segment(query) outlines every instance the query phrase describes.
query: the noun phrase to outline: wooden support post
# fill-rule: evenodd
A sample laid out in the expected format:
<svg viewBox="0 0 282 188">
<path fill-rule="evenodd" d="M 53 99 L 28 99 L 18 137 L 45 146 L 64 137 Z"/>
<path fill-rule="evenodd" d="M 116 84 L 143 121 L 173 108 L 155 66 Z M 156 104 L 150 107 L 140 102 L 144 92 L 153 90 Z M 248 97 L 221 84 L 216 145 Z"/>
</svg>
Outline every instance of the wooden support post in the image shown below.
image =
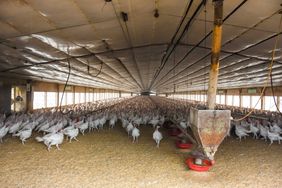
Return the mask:
<svg viewBox="0 0 282 188">
<path fill-rule="evenodd" d="M 224 94 L 225 96 L 225 106 L 227 106 L 227 100 L 228 102 L 227 97 L 227 91 L 226 89 Z"/>
<path fill-rule="evenodd" d="M 242 89 L 239 89 L 239 107 L 242 108 L 243 106 L 243 102 Z"/>
<path fill-rule="evenodd" d="M 84 103 L 88 102 L 87 101 L 87 88 L 85 86 L 84 91 L 85 89 L 84 94 Z"/>
<path fill-rule="evenodd" d="M 57 88 L 56 99 L 56 106 L 60 106 L 60 100 L 59 93 L 60 91 L 59 84 L 57 84 Z"/>
<path fill-rule="evenodd" d="M 6 83 L 3 83 L 1 80 L 0 83 L 0 113 L 3 113 L 10 114 L 11 110 L 11 85 Z"/>
<path fill-rule="evenodd" d="M 31 80 L 27 80 L 26 89 L 26 111 L 31 113 L 33 110 L 33 97 L 32 84 Z M 44 102 L 45 104 L 45 101 Z"/>
<path fill-rule="evenodd" d="M 280 107 L 281 104 L 280 101 L 281 96 L 277 96 L 277 105 L 280 111 L 282 111 L 282 109 Z"/>
<path fill-rule="evenodd" d="M 209 76 L 208 98 L 207 103 L 208 101 L 208 108 L 210 109 L 214 109 L 216 101 L 217 84 L 218 80 L 219 65 L 219 61 L 221 48 L 222 28 L 223 7 L 223 0 L 213 0 L 214 6 L 214 25 L 213 34 L 212 45 L 211 66 Z"/>
<path fill-rule="evenodd" d="M 47 108 L 47 93 L 48 92 L 44 91 L 44 108 Z"/>
</svg>

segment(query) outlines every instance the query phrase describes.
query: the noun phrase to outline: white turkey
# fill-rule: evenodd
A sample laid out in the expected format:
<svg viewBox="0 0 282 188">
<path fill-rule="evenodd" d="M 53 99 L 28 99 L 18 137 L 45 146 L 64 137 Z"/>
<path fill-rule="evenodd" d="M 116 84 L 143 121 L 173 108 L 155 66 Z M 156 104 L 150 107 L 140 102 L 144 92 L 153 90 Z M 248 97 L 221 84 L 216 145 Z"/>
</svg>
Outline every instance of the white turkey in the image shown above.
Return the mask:
<svg viewBox="0 0 282 188">
<path fill-rule="evenodd" d="M 278 141 L 279 145 L 280 143 L 280 142 L 282 139 L 282 137 L 277 133 L 268 132 L 270 131 L 268 129 L 267 134 L 267 135 L 270 141 L 270 146 L 273 142 L 274 141 Z"/>
<path fill-rule="evenodd" d="M 63 123 L 59 123 L 57 124 L 52 126 L 45 130 L 42 131 L 49 133 L 53 133 L 57 132 L 63 128 Z"/>
<path fill-rule="evenodd" d="M 246 138 L 246 136 L 250 136 L 248 134 L 248 132 L 245 128 L 240 125 L 241 126 L 236 126 L 235 129 L 235 133 L 239 138 L 241 142 L 241 138 L 243 137 Z"/>
<path fill-rule="evenodd" d="M 45 131 L 46 130 L 50 127 L 51 123 L 47 122 L 45 123 L 38 128 L 38 132 Z"/>
<path fill-rule="evenodd" d="M 84 122 L 86 123 L 82 123 L 82 124 L 78 126 L 79 130 L 82 134 L 83 136 L 86 129 L 88 129 L 88 122 Z"/>
<path fill-rule="evenodd" d="M 63 130 L 63 132 L 67 137 L 68 139 L 69 137 L 69 141 L 71 144 L 72 139 L 76 139 L 74 140 L 78 141 L 76 137 L 78 136 L 79 132 L 78 128 L 76 128 L 72 126 L 68 127 Z"/>
<path fill-rule="evenodd" d="M 252 123 L 250 125 L 250 132 L 255 136 L 253 137 L 257 139 L 258 138 L 258 134 L 260 131 L 261 130 L 257 127 Z"/>
<path fill-rule="evenodd" d="M 142 118 L 140 117 L 141 118 L 136 118 L 134 121 L 134 122 L 138 128 L 142 122 Z"/>
<path fill-rule="evenodd" d="M 134 127 L 131 133 L 131 134 L 133 138 L 133 144 L 135 141 L 138 142 L 138 137 L 140 136 L 140 132 L 138 128 Z"/>
<path fill-rule="evenodd" d="M 3 126 L 4 127 L 0 128 L 0 142 L 3 143 L 3 137 L 5 137 L 5 136 L 8 132 L 9 131 L 9 127 Z"/>
<path fill-rule="evenodd" d="M 109 128 L 114 128 L 115 125 L 117 121 L 117 116 L 115 115 L 110 119 L 109 124 Z"/>
<path fill-rule="evenodd" d="M 275 133 L 282 134 L 282 129 L 276 124 L 278 123 L 273 123 L 271 127 L 270 125 L 270 131 Z"/>
<path fill-rule="evenodd" d="M 162 115 L 158 123 L 160 126 L 164 126 L 163 125 L 165 121 L 165 117 L 163 116 Z"/>
<path fill-rule="evenodd" d="M 59 145 L 60 144 L 62 144 L 64 139 L 64 136 L 61 130 L 60 132 L 56 133 L 50 133 L 42 137 L 36 137 L 36 140 L 39 142 L 43 142 L 47 147 L 48 151 L 50 151 L 52 145 L 56 145 L 57 149 L 60 150 Z"/>
<path fill-rule="evenodd" d="M 260 134 L 263 138 L 266 142 L 267 141 L 268 131 L 268 127 L 265 127 L 261 125 L 259 125 L 260 133 Z"/>
<path fill-rule="evenodd" d="M 161 132 L 159 130 L 159 126 L 157 126 L 156 129 L 153 134 L 153 139 L 154 139 L 156 143 L 158 148 L 159 148 L 160 142 L 161 141 L 163 137 Z"/>
<path fill-rule="evenodd" d="M 159 120 L 157 119 L 153 119 L 149 121 L 149 124 L 153 125 L 154 129 L 156 126 L 159 122 Z"/>
<path fill-rule="evenodd" d="M 127 119 L 123 118 L 121 119 L 122 123 L 122 127 L 125 128 L 128 126 L 129 122 Z"/>
<path fill-rule="evenodd" d="M 18 122 L 14 124 L 9 128 L 9 133 L 11 133 L 12 134 L 17 132 L 20 128 L 22 122 Z"/>
<path fill-rule="evenodd" d="M 22 130 L 15 134 L 12 135 L 15 136 L 19 137 L 22 142 L 23 146 L 26 140 L 27 139 L 31 137 L 32 133 L 32 129 L 25 129 L 23 130 Z"/>
<path fill-rule="evenodd" d="M 129 123 L 126 128 L 126 130 L 128 134 L 128 136 L 129 136 L 134 127 L 132 123 Z"/>
<path fill-rule="evenodd" d="M 181 128 L 186 129 L 187 129 L 187 123 L 185 121 L 181 121 L 180 124 Z"/>
<path fill-rule="evenodd" d="M 98 119 L 94 120 L 93 124 L 93 128 L 99 131 L 99 127 L 100 121 L 101 120 Z"/>
<path fill-rule="evenodd" d="M 99 121 L 99 129 L 103 129 L 103 127 L 107 120 L 105 116 L 103 116 Z"/>
</svg>

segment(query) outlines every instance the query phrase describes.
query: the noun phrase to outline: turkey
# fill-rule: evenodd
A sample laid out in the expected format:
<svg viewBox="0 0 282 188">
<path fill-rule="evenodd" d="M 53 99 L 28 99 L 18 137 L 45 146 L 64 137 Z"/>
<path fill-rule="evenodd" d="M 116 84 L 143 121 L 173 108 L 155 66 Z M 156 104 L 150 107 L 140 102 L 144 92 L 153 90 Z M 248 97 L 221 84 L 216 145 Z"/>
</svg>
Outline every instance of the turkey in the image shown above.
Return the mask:
<svg viewBox="0 0 282 188">
<path fill-rule="evenodd" d="M 261 125 L 259 125 L 260 133 L 260 134 L 266 142 L 267 140 L 268 132 L 267 134 L 268 130 L 268 127 L 264 127 Z"/>
<path fill-rule="evenodd" d="M 128 134 L 128 136 L 129 136 L 131 132 L 134 128 L 135 127 L 131 124 L 133 123 L 129 123 L 126 128 L 126 130 Z"/>
<path fill-rule="evenodd" d="M 46 130 L 50 127 L 51 123 L 47 122 L 45 123 L 38 128 L 38 132 L 45 131 Z"/>
<path fill-rule="evenodd" d="M 129 122 L 127 119 L 123 118 L 121 119 L 122 121 L 122 127 L 125 128 L 128 126 Z"/>
<path fill-rule="evenodd" d="M 159 148 L 160 141 L 161 141 L 163 137 L 162 138 L 162 133 L 158 130 L 159 128 L 159 126 L 157 126 L 156 129 L 153 134 L 153 139 L 154 139 L 156 143 L 158 148 Z"/>
<path fill-rule="evenodd" d="M 109 128 L 114 128 L 115 125 L 117 121 L 117 116 L 116 115 L 112 117 L 109 122 Z"/>
<path fill-rule="evenodd" d="M 99 129 L 103 129 L 103 127 L 107 120 L 105 116 L 103 116 L 99 121 Z"/>
<path fill-rule="evenodd" d="M 57 133 L 50 133 L 42 137 L 36 137 L 36 139 L 38 142 L 42 142 L 42 140 L 47 147 L 48 151 L 50 151 L 52 145 L 56 145 L 57 149 L 60 150 L 59 145 L 60 144 L 62 144 L 64 139 L 64 136 L 62 131 L 61 131 Z"/>
<path fill-rule="evenodd" d="M 164 126 L 163 125 L 165 121 L 165 117 L 163 116 L 162 115 L 158 123 L 160 126 Z"/>
<path fill-rule="evenodd" d="M 27 139 L 31 137 L 32 133 L 32 129 L 25 129 L 23 130 L 22 130 L 15 134 L 12 135 L 14 136 L 18 136 L 22 142 L 23 146 L 26 140 Z"/>
<path fill-rule="evenodd" d="M 63 132 L 67 137 L 68 138 L 69 136 L 69 141 L 71 144 L 72 139 L 76 139 L 74 140 L 78 141 L 76 137 L 78 136 L 79 132 L 78 128 L 76 128 L 72 126 L 68 127 L 63 130 Z"/>
<path fill-rule="evenodd" d="M 250 126 L 250 132 L 255 136 L 253 137 L 257 139 L 258 137 L 258 135 L 257 135 L 260 131 L 261 130 L 257 127 L 253 125 L 255 124 L 251 123 Z"/>
<path fill-rule="evenodd" d="M 149 121 L 149 124 L 153 125 L 154 129 L 156 126 L 159 122 L 159 120 L 157 119 L 153 119 Z"/>
<path fill-rule="evenodd" d="M 235 132 L 238 137 L 239 137 L 240 140 L 240 142 L 242 137 L 246 138 L 246 136 L 250 136 L 248 134 L 249 130 L 248 132 L 244 127 L 240 126 L 236 126 L 235 128 Z"/>
<path fill-rule="evenodd" d="M 0 129 L 0 142 L 3 143 L 3 140 L 2 140 L 4 136 L 8 133 L 9 129 L 8 127 L 4 126 L 1 128 Z"/>
<path fill-rule="evenodd" d="M 18 122 L 14 124 L 9 128 L 9 133 L 11 133 L 12 134 L 17 132 L 20 128 L 22 122 Z"/>
<path fill-rule="evenodd" d="M 48 129 L 42 131 L 49 133 L 55 133 L 59 131 L 57 130 L 61 130 L 63 127 L 63 123 L 59 123 L 55 125 L 48 128 Z"/>
<path fill-rule="evenodd" d="M 270 131 L 275 133 L 282 134 L 282 129 L 276 124 L 278 123 L 273 123 L 271 127 L 270 125 Z"/>
<path fill-rule="evenodd" d="M 140 136 L 140 132 L 138 128 L 134 127 L 131 133 L 131 134 L 133 138 L 133 144 L 135 141 L 138 142 L 138 137 Z"/>
<path fill-rule="evenodd" d="M 86 123 L 81 123 L 83 124 L 79 125 L 79 128 L 78 126 L 79 130 L 82 134 L 83 136 L 86 129 L 88 129 L 88 122 L 84 122 Z"/>
<path fill-rule="evenodd" d="M 267 135 L 270 141 L 270 146 L 273 142 L 274 141 L 278 141 L 279 145 L 280 143 L 280 142 L 282 139 L 282 137 L 277 133 L 269 132 L 269 129 L 267 132 Z"/>
<path fill-rule="evenodd" d="M 93 129 L 95 129 L 99 131 L 99 125 L 100 121 L 101 120 L 97 119 L 95 121 L 94 119 L 93 125 Z"/>
<path fill-rule="evenodd" d="M 141 118 L 136 118 L 134 121 L 134 122 L 138 128 L 142 122 L 142 118 L 140 117 Z"/>
<path fill-rule="evenodd" d="M 181 121 L 180 124 L 181 128 L 186 129 L 187 129 L 187 123 L 185 121 Z"/>
<path fill-rule="evenodd" d="M 97 121 L 92 121 L 94 120 L 90 121 L 89 122 L 89 126 L 88 124 L 89 132 L 90 132 L 94 130 L 94 129 L 98 130 L 98 125 Z"/>
</svg>

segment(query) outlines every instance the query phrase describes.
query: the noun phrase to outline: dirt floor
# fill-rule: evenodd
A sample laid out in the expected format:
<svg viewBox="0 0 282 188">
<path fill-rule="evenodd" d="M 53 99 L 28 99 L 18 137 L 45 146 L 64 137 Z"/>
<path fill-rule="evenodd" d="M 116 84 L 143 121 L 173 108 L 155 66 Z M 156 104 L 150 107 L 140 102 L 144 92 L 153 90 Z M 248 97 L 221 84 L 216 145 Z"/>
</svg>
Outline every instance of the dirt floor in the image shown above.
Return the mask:
<svg viewBox="0 0 282 188">
<path fill-rule="evenodd" d="M 282 145 L 274 144 L 270 147 L 266 142 L 249 138 L 240 142 L 234 138 L 227 138 L 221 146 L 215 157 L 216 163 L 214 167 L 208 172 L 201 173 L 192 171 L 187 168 L 184 162 L 185 158 L 185 154 L 175 148 L 174 139 L 164 135 L 165 137 L 159 149 L 155 147 L 154 141 L 152 139 L 152 128 L 148 127 L 142 127 L 140 139 L 138 144 L 132 144 L 126 133 L 122 128 L 117 127 L 113 130 L 107 130 L 91 133 L 87 133 L 85 136 L 79 135 L 78 142 L 69 143 L 65 141 L 61 146 L 62 150 L 58 151 L 54 147 L 49 153 L 43 143 L 38 143 L 32 138 L 27 141 L 26 145 L 22 145 L 17 138 L 7 137 L 2 145 L 0 144 L 0 188 L 13 187 L 37 188 L 44 187 L 52 187 L 85 188 L 112 187 L 131 188 L 136 187 L 140 188 L 145 187 L 175 187 L 179 188 L 184 187 L 213 187 L 217 188 L 224 187 L 252 187 L 277 188 L 282 186 Z"/>
</svg>

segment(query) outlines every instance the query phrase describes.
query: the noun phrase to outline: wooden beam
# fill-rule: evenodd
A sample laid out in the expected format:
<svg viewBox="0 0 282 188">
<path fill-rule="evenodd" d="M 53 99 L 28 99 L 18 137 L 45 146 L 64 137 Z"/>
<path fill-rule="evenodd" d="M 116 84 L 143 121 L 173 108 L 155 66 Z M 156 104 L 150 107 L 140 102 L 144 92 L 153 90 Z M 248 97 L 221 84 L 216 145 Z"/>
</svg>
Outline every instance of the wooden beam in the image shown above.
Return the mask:
<svg viewBox="0 0 282 188">
<path fill-rule="evenodd" d="M 208 98 L 207 103 L 208 101 L 208 108 L 210 109 L 214 109 L 216 101 L 217 84 L 218 80 L 219 66 L 219 62 L 221 47 L 222 30 L 223 14 L 223 0 L 215 0 L 213 1 L 214 5 L 214 25 L 212 43 L 211 67 L 210 70 L 209 77 Z"/>
</svg>

